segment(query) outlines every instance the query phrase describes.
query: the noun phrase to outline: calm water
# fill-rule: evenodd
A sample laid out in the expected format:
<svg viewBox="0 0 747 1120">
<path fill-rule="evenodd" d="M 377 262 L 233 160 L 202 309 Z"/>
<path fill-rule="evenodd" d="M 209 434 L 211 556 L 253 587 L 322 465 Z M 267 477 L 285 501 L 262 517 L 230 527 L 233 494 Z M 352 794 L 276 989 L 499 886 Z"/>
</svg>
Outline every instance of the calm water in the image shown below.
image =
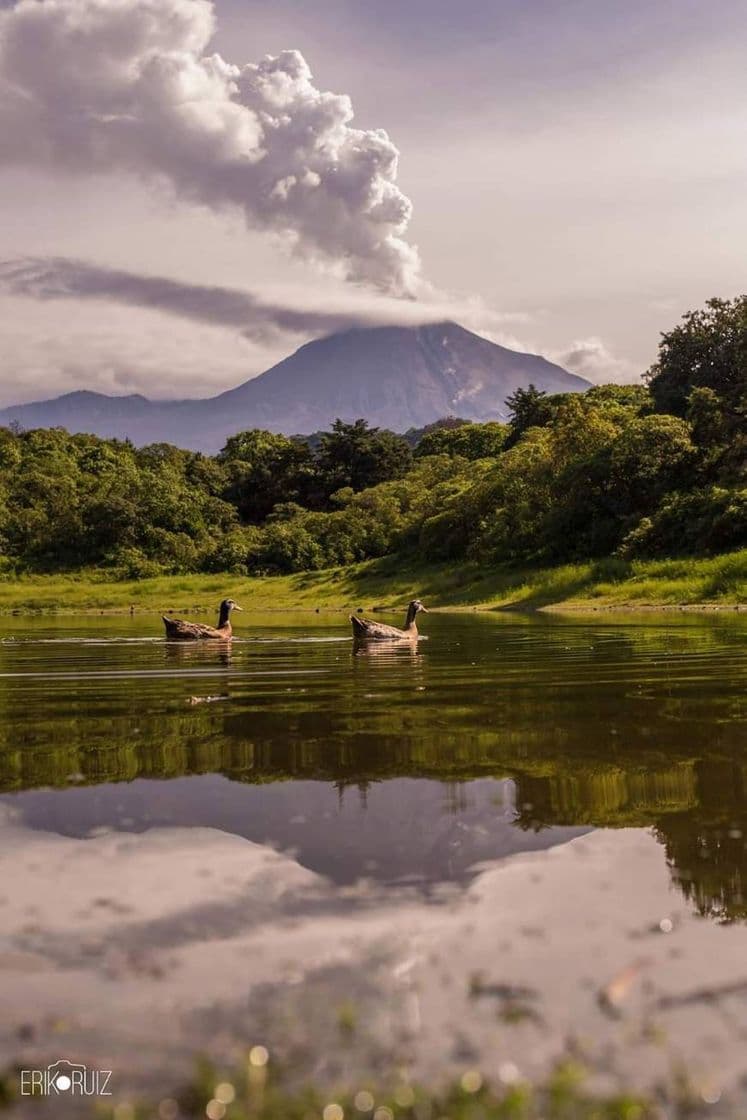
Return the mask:
<svg viewBox="0 0 747 1120">
<path fill-rule="evenodd" d="M 542 967 L 532 930 L 551 930 L 559 951 L 574 891 L 593 931 L 611 912 L 611 898 L 646 897 L 639 914 L 626 902 L 627 944 L 601 932 L 599 971 L 590 981 L 579 962 L 574 981 L 589 988 L 630 963 L 635 931 L 681 926 L 708 944 L 693 954 L 747 956 L 747 618 L 735 615 L 579 620 L 429 614 L 418 650 L 383 646 L 356 653 L 340 616 L 245 615 L 231 649 L 166 645 L 154 619 L 8 619 L 0 623 L 0 830 L 6 833 L 0 889 L 7 985 L 1 1023 L 6 1056 L 50 1054 L 53 1016 L 64 1008 L 68 1050 L 142 1070 L 134 1035 L 116 1030 L 99 1001 L 120 1001 L 123 1022 L 152 1008 L 154 988 L 172 1008 L 170 1035 L 155 1047 L 161 1064 L 178 1063 L 178 1052 L 218 1037 L 227 1048 L 261 1032 L 281 1048 L 293 1031 L 276 1023 L 278 1000 L 314 998 L 314 1007 L 374 997 L 360 983 L 416 925 L 420 931 L 402 960 L 417 959 L 422 939 L 443 946 L 451 935 L 428 924 L 480 904 L 496 875 L 513 898 L 493 911 L 497 943 L 522 946 L 521 961 L 535 976 Z M 215 952 L 249 952 L 264 959 L 239 997 L 235 967 L 222 988 Z M 408 1028 L 415 1066 L 445 1062 L 420 1015 Z M 466 977 L 485 966 L 485 919 L 473 936 L 464 925 L 460 966 Z M 692 985 L 727 982 L 691 960 Z M 201 955 L 207 944 L 216 977 L 208 1000 Z M 384 1060 L 372 1042 L 348 1060 L 371 1064 Z M 594 934 L 576 931 L 573 944 L 590 960 Z M 274 957 L 275 941 L 292 933 L 301 947 Z M 496 1042 L 476 1023 L 473 1054 Z M 439 985 L 457 980 L 454 962 L 443 965 Z M 557 1041 L 550 993 L 544 1028 Z M 591 894 L 595 859 L 605 882 Z M 685 1024 L 677 1038 L 685 1049 L 693 1030 Z"/>
</svg>

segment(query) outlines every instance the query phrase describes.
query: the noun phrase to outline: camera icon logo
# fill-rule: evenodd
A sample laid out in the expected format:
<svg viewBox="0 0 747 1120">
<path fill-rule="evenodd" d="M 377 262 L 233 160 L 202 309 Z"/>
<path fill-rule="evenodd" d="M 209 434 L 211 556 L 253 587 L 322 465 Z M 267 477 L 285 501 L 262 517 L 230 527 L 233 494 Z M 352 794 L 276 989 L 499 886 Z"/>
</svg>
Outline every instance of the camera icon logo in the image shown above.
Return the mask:
<svg viewBox="0 0 747 1120">
<path fill-rule="evenodd" d="M 47 1067 L 47 1075 L 48 1093 L 61 1093 L 70 1091 L 74 1084 L 85 1085 L 86 1065 L 72 1063 L 64 1059 L 61 1059 Z"/>
</svg>

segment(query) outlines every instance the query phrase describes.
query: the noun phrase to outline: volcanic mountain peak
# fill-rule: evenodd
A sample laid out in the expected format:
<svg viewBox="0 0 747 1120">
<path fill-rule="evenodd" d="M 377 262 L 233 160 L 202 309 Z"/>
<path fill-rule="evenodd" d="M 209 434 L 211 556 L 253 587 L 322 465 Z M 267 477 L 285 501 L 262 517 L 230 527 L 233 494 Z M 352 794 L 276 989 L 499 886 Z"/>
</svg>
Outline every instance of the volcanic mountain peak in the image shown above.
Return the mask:
<svg viewBox="0 0 747 1120">
<path fill-rule="evenodd" d="M 357 327 L 311 341 L 259 376 L 213 398 L 155 403 L 137 394 L 126 397 L 111 397 L 86 391 L 70 393 L 56 399 L 8 408 L 0 412 L 0 423 L 18 422 L 26 428 L 61 425 L 71 430 L 130 439 L 139 444 L 161 441 L 208 452 L 218 451 L 228 436 L 242 429 L 259 427 L 289 434 L 327 429 L 337 417 L 350 422 L 362 416 L 374 425 L 400 431 L 424 426 L 455 411 L 464 418 L 478 421 L 507 419 L 506 399 L 518 388 L 533 385 L 550 393 L 586 390 L 588 382 L 542 357 L 510 350 L 446 320 L 417 326 Z"/>
</svg>

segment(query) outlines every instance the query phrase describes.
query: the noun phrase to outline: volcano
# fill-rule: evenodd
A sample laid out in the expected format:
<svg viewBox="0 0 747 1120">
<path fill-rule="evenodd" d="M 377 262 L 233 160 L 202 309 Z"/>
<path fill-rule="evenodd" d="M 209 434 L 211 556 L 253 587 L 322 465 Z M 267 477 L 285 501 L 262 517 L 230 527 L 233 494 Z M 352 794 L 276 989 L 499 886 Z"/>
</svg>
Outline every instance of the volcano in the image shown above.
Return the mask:
<svg viewBox="0 0 747 1120">
<path fill-rule="evenodd" d="M 506 399 L 518 388 L 533 385 L 549 393 L 585 391 L 590 383 L 542 357 L 502 347 L 450 321 L 416 326 L 387 326 L 350 329 L 309 342 L 265 372 L 217 396 L 204 399 L 153 401 L 139 395 L 115 397 L 83 390 L 52 399 L 0 410 L 0 424 L 17 423 L 24 428 L 61 426 L 71 431 L 130 440 L 139 446 L 159 441 L 214 454 L 229 436 L 243 429 L 262 428 L 286 434 L 309 433 L 329 427 L 338 418 L 349 421 L 364 417 L 372 425 L 403 432 L 453 414 L 474 421 L 507 420 Z"/>
</svg>

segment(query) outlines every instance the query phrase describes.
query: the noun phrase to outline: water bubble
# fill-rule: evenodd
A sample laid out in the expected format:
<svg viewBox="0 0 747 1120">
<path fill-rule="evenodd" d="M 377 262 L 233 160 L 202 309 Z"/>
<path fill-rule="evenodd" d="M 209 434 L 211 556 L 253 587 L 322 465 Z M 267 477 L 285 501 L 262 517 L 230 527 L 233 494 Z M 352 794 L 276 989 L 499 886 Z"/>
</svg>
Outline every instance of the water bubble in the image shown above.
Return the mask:
<svg viewBox="0 0 747 1120">
<path fill-rule="evenodd" d="M 662 918 L 659 924 L 659 928 L 662 933 L 670 933 L 674 930 L 674 925 L 673 921 L 669 918 Z"/>
<path fill-rule="evenodd" d="M 354 1102 L 355 1108 L 361 1112 L 369 1112 L 373 1110 L 375 1102 L 373 1095 L 368 1090 L 361 1090 L 355 1095 Z"/>
<path fill-rule="evenodd" d="M 226 1112 L 226 1105 L 222 1102 L 216 1099 L 211 1099 L 206 1106 L 205 1113 L 208 1120 L 223 1120 Z"/>
<path fill-rule="evenodd" d="M 344 1110 L 337 1102 L 331 1102 L 324 1107 L 323 1114 L 323 1120 L 344 1120 Z"/>
</svg>

